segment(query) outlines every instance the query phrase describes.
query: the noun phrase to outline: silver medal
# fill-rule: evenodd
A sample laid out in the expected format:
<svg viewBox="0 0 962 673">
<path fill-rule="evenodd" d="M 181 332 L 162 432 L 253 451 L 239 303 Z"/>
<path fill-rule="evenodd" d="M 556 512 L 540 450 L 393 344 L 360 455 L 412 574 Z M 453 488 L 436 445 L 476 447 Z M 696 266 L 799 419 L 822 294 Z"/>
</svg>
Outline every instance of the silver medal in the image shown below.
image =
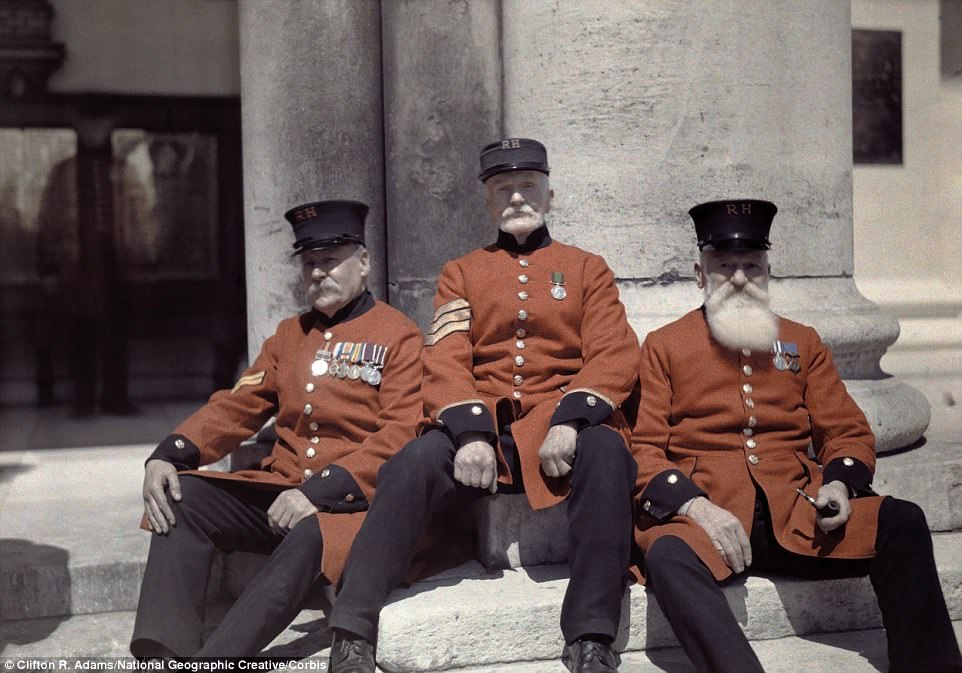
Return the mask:
<svg viewBox="0 0 962 673">
<path fill-rule="evenodd" d="M 565 299 L 567 295 L 565 287 L 561 285 L 555 284 L 551 289 L 551 294 L 553 298 L 559 301 Z"/>
<path fill-rule="evenodd" d="M 377 386 L 381 382 L 382 378 L 381 372 L 375 368 L 371 374 L 369 378 L 368 383 L 373 386 Z"/>
<path fill-rule="evenodd" d="M 347 377 L 352 380 L 356 380 L 360 377 L 361 367 L 356 364 L 352 364 L 349 368 Z"/>
<path fill-rule="evenodd" d="M 312 375 L 317 376 L 322 376 L 328 372 L 329 366 L 328 361 L 324 359 L 317 359 L 312 363 L 311 367 L 311 371 Z"/>
<path fill-rule="evenodd" d="M 788 366 L 788 364 L 784 356 L 781 352 L 775 354 L 773 359 L 773 363 L 776 369 L 780 371 L 784 371 Z"/>
</svg>

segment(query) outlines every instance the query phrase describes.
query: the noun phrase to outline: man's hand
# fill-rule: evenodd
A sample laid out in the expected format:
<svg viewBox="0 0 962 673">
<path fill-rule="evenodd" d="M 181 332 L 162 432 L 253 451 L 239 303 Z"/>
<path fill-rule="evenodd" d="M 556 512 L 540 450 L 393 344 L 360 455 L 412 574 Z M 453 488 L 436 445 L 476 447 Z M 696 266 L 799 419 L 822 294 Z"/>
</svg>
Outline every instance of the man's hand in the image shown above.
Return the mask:
<svg viewBox="0 0 962 673">
<path fill-rule="evenodd" d="M 461 438 L 461 445 L 454 458 L 454 478 L 459 482 L 468 486 L 486 489 L 493 493 L 497 492 L 497 462 L 494 448 L 484 437 L 482 433 L 465 433 Z"/>
<path fill-rule="evenodd" d="M 267 511 L 268 522 L 271 528 L 276 534 L 284 535 L 303 519 L 318 512 L 318 508 L 314 506 L 303 492 L 297 489 L 290 489 L 281 492 L 275 499 Z"/>
<path fill-rule="evenodd" d="M 696 521 L 708 534 L 713 544 L 725 562 L 735 573 L 742 573 L 752 563 L 752 554 L 749 539 L 739 520 L 729 511 L 713 504 L 706 497 L 698 497 L 691 504 L 686 515 Z"/>
<path fill-rule="evenodd" d="M 836 480 L 827 484 L 823 484 L 818 491 L 815 504 L 816 509 L 827 506 L 831 501 L 838 506 L 838 512 L 834 516 L 824 517 L 820 514 L 816 514 L 816 523 L 826 534 L 845 525 L 851 515 L 851 507 L 848 495 L 848 488 L 843 482 Z"/>
<path fill-rule="evenodd" d="M 572 423 L 562 423 L 550 427 L 538 453 L 543 470 L 550 477 L 563 477 L 571 471 L 575 458 L 577 435 L 576 426 Z"/>
<path fill-rule="evenodd" d="M 171 526 L 176 525 L 175 517 L 165 495 L 165 488 L 169 488 L 172 500 L 178 502 L 182 499 L 181 491 L 176 469 L 171 463 L 158 459 L 154 459 L 147 462 L 142 490 L 146 516 L 151 530 L 158 534 L 167 534 Z"/>
</svg>

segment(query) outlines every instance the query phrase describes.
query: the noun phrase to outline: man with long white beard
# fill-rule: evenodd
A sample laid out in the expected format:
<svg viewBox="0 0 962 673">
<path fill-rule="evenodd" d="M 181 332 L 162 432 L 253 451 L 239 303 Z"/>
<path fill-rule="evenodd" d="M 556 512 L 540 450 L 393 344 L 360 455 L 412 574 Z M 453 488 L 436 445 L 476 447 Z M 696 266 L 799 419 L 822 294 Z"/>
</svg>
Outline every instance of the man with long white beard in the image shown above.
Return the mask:
<svg viewBox="0 0 962 673">
<path fill-rule="evenodd" d="M 636 540 L 644 554 L 643 577 L 698 671 L 750 673 L 763 670 L 717 584 L 749 569 L 810 578 L 870 576 L 888 637 L 889 671 L 959 671 L 962 663 L 937 576 L 931 540 L 923 512 L 913 503 L 876 495 L 870 487 L 875 464 L 874 437 L 864 415 L 845 390 L 828 350 L 814 329 L 772 314 L 767 293 L 769 232 L 777 207 L 765 200 L 727 200 L 701 204 L 688 211 L 695 223 L 700 256 L 694 268 L 699 287 L 705 290 L 704 306 L 649 334 L 643 346 L 640 373 L 641 399 L 631 447 L 638 464 Z"/>
</svg>

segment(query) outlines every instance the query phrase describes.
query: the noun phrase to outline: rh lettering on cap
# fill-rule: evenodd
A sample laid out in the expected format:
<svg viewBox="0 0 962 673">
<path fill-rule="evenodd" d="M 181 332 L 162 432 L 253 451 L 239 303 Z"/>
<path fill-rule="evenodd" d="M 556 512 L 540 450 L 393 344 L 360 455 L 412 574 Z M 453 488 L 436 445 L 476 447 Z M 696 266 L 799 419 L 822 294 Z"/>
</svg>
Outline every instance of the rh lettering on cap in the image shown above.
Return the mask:
<svg viewBox="0 0 962 673">
<path fill-rule="evenodd" d="M 726 210 L 727 214 L 732 215 L 747 214 L 751 215 L 751 203 L 741 203 L 740 206 L 740 213 L 739 210 L 739 204 L 726 204 Z"/>
<path fill-rule="evenodd" d="M 520 143 L 518 139 L 510 139 L 506 140 L 503 140 L 501 144 L 501 149 L 516 149 L 520 148 Z"/>
<path fill-rule="evenodd" d="M 318 216 L 315 207 L 307 207 L 295 213 L 295 219 L 299 222 L 311 218 Z"/>
</svg>

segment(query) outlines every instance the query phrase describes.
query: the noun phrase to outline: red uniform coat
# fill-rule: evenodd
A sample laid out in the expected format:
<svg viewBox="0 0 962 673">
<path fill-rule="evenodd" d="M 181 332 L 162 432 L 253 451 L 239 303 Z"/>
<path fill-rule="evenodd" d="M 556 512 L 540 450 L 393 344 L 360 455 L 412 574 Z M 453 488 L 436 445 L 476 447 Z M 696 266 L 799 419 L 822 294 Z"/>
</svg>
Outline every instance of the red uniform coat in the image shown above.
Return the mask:
<svg viewBox="0 0 962 673">
<path fill-rule="evenodd" d="M 337 584 L 353 539 L 364 519 L 367 503 L 373 498 L 377 469 L 413 436 L 423 408 L 420 395 L 422 336 L 417 326 L 402 313 L 366 294 L 343 311 L 348 314 L 333 324 L 315 311 L 282 321 L 274 334 L 266 340 L 256 361 L 246 370 L 232 390 L 217 391 L 207 404 L 182 423 L 150 457 L 168 460 L 180 469 L 203 477 L 251 482 L 279 492 L 296 486 L 321 510 L 316 516 L 324 538 L 322 572 L 332 584 Z M 365 343 L 387 347 L 379 385 L 372 385 L 360 379 L 312 374 L 312 365 L 326 345 L 332 353 L 338 343 Z M 260 428 L 274 415 L 277 441 L 258 469 L 227 473 L 191 469 L 221 459 Z"/>
<path fill-rule="evenodd" d="M 430 420 L 447 431 L 454 440 L 467 431 L 486 432 L 493 442 L 508 421 L 519 452 L 526 492 L 533 509 L 544 508 L 561 501 L 568 494 L 568 480 L 548 478 L 541 469 L 538 451 L 551 425 L 573 420 L 583 426 L 605 423 L 622 432 L 627 441 L 630 429 L 619 407 L 635 385 L 638 360 L 638 340 L 627 321 L 611 271 L 601 257 L 552 240 L 544 227 L 531 234 L 523 247 L 514 238 L 502 232 L 497 243 L 446 263 L 437 281 L 434 319 L 426 339 L 424 397 Z M 499 482 L 511 483 L 510 471 L 499 448 Z"/>
<path fill-rule="evenodd" d="M 829 352 L 813 328 L 779 318 L 779 339 L 788 353 L 796 352 L 796 365 L 777 370 L 771 352 L 733 351 L 718 344 L 711 337 L 702 310 L 697 310 L 649 334 L 643 346 L 640 374 L 641 399 L 631 447 L 638 464 L 639 513 L 635 538 L 643 552 L 659 537 L 673 534 L 688 542 L 719 581 L 732 574 L 701 527 L 688 517 L 673 515 L 679 506 L 699 493 L 736 515 L 748 533 L 752 525 L 756 488 L 760 488 L 768 501 L 774 534 L 781 547 L 798 554 L 839 558 L 866 558 L 874 555 L 879 497 L 853 499 L 851 518 L 845 526 L 826 535 L 815 524 L 815 509 L 794 491 L 799 487 L 814 496 L 824 481 L 841 480 L 856 492 L 868 493 L 875 464 L 874 437 L 864 416 L 845 389 Z M 811 444 L 816 460 L 808 457 Z"/>
</svg>

